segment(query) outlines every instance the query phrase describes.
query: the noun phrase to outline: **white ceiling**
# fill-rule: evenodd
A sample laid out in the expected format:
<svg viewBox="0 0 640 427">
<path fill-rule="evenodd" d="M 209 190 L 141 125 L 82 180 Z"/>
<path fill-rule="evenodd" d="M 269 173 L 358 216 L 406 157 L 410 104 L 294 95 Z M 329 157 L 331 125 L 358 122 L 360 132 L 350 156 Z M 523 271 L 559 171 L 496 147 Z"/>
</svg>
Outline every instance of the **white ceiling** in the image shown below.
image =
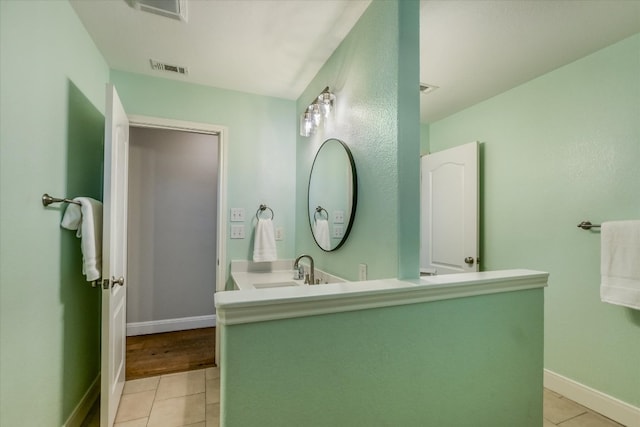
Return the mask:
<svg viewBox="0 0 640 427">
<path fill-rule="evenodd" d="M 421 5 L 421 72 L 421 82 L 439 86 L 435 91 L 421 96 L 421 122 L 432 122 L 507 90 L 634 34 L 640 31 L 640 1 L 635 0 L 439 0 L 422 0 Z"/>
<path fill-rule="evenodd" d="M 74 8 L 111 68 L 138 73 L 175 79 L 227 89 L 289 99 L 297 99 L 324 63 L 350 30 L 369 4 L 371 0 L 187 0 L 187 23 L 134 9 L 124 0 L 70 0 Z M 185 77 L 150 69 L 150 59 L 174 65 L 186 66 L 190 73 Z"/>
<path fill-rule="evenodd" d="M 72 5 L 111 68 L 280 98 L 296 99 L 353 26 L 369 4 L 371 0 L 188 0 L 188 22 L 182 22 L 135 10 L 124 0 L 71 0 Z M 518 85 L 640 31 L 640 0 L 421 0 L 421 62 L 420 81 L 440 88 L 421 97 L 421 122 L 432 122 Z M 188 67 L 189 75 L 183 76 L 152 70 L 148 59 Z"/>
</svg>

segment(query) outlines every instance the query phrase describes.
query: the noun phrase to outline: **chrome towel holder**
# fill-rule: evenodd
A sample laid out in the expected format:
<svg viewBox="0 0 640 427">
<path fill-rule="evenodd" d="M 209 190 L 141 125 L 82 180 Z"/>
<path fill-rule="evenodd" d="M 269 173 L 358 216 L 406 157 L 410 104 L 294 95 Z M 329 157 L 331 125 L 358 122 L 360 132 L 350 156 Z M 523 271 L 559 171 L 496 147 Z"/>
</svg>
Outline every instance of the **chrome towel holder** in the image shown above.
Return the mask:
<svg viewBox="0 0 640 427">
<path fill-rule="evenodd" d="M 325 215 L 327 220 L 329 219 L 328 214 L 328 212 L 323 207 L 319 206 L 318 205 L 315 209 L 314 217 L 314 221 L 317 220 L 317 216 L 319 213 L 321 216 L 323 211 Z"/>
<path fill-rule="evenodd" d="M 48 206 L 54 203 L 69 203 L 81 206 L 83 205 L 79 202 L 68 198 L 61 198 L 53 197 L 46 193 L 44 193 L 41 198 L 43 206 L 47 207 Z M 91 287 L 94 288 L 98 287 L 99 283 L 100 283 L 101 279 L 96 279 L 98 280 L 91 281 Z"/>
<path fill-rule="evenodd" d="M 53 197 L 45 193 L 42 197 L 42 203 L 44 207 L 48 206 L 53 203 L 72 203 L 77 205 L 81 205 L 82 204 L 78 202 L 68 198 L 59 198 Z"/>
<path fill-rule="evenodd" d="M 592 224 L 590 221 L 586 220 L 587 221 L 583 221 L 578 224 L 577 227 L 582 229 L 585 230 L 589 230 L 593 228 L 599 228 L 602 226 L 599 224 Z"/>
<path fill-rule="evenodd" d="M 256 212 L 256 217 L 259 221 L 260 219 L 260 214 L 266 210 L 268 209 L 271 213 L 271 218 L 273 221 L 274 215 L 274 214 L 273 210 L 266 205 L 265 204 L 261 204 Z"/>
</svg>

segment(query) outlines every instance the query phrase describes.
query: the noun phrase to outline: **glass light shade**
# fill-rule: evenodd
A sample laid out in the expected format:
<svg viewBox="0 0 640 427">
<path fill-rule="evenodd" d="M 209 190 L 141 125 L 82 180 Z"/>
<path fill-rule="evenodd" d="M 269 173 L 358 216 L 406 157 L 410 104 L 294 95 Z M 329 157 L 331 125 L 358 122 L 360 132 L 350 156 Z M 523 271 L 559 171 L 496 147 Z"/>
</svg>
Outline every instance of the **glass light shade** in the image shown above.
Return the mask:
<svg viewBox="0 0 640 427">
<path fill-rule="evenodd" d="M 321 109 L 318 103 L 314 103 L 313 105 L 308 108 L 310 108 L 314 124 L 316 127 L 320 125 L 322 117 L 322 114 Z"/>
<path fill-rule="evenodd" d="M 318 100 L 320 104 L 320 107 L 325 118 L 328 118 L 333 108 L 334 102 L 336 98 L 334 94 L 326 90 L 318 96 Z"/>
<path fill-rule="evenodd" d="M 300 127 L 300 135 L 303 136 L 308 137 L 315 133 L 315 127 L 313 119 L 311 114 L 308 110 L 301 116 Z"/>
</svg>

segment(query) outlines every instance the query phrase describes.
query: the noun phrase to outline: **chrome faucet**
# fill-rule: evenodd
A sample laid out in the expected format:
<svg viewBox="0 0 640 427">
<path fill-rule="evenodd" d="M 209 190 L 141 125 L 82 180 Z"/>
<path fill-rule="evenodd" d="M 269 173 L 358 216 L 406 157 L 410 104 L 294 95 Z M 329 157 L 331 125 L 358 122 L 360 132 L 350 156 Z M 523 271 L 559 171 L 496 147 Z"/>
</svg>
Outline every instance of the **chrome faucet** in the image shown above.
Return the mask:
<svg viewBox="0 0 640 427">
<path fill-rule="evenodd" d="M 303 258 L 308 258 L 310 262 L 310 267 L 309 278 L 306 282 L 312 286 L 315 282 L 314 262 L 313 258 L 310 255 L 302 254 L 296 258 L 293 265 L 293 270 L 297 269 L 299 265 L 299 261 Z"/>
</svg>

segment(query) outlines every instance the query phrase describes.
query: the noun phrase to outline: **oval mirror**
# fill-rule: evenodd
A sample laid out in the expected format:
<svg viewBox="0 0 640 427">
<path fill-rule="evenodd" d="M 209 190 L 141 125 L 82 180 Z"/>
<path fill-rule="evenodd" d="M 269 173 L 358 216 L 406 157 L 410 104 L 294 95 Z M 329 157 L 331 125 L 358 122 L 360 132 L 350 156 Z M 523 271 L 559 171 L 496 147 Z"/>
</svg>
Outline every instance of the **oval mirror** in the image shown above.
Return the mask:
<svg viewBox="0 0 640 427">
<path fill-rule="evenodd" d="M 328 252 L 335 250 L 342 246 L 346 240 L 350 232 L 355 214 L 357 198 L 357 181 L 355 165 L 351 152 L 345 143 L 337 139 L 328 139 L 322 145 L 316 154 L 310 173 L 308 192 L 308 212 L 311 231 L 315 241 L 321 249 Z"/>
</svg>

